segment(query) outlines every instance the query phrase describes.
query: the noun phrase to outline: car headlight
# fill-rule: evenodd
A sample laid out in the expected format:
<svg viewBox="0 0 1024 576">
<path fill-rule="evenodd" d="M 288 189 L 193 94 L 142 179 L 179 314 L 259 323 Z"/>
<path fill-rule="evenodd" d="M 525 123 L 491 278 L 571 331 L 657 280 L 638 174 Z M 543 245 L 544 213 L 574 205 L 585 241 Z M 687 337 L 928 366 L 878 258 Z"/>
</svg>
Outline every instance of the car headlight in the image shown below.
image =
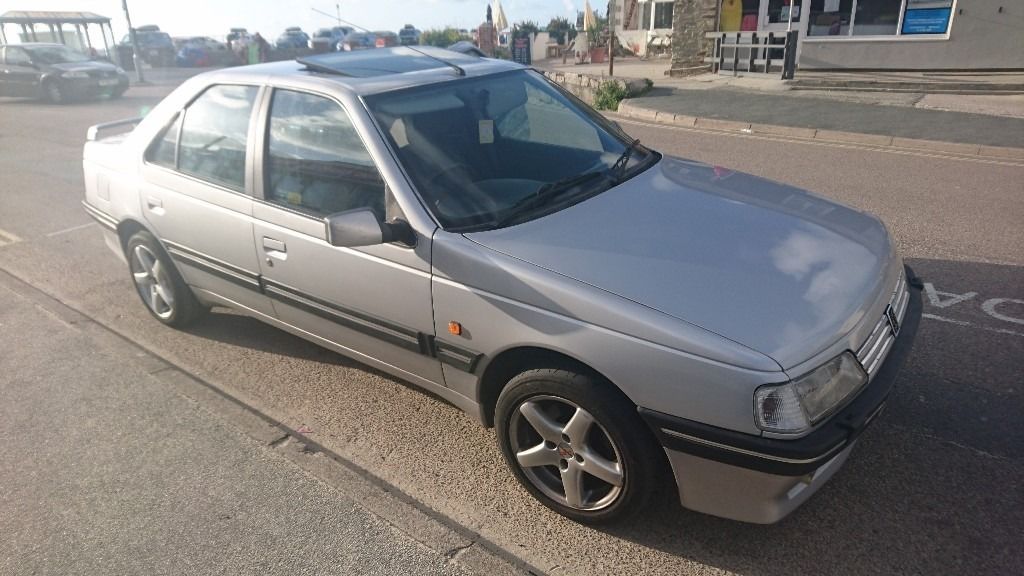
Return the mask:
<svg viewBox="0 0 1024 576">
<path fill-rule="evenodd" d="M 62 78 L 77 79 L 81 79 L 90 77 L 87 72 L 81 71 L 69 71 L 61 74 Z"/>
<path fill-rule="evenodd" d="M 118 75 L 122 75 L 126 73 L 125 70 L 118 66 L 119 67 L 116 67 L 115 71 Z"/>
<path fill-rule="evenodd" d="M 759 387 L 755 392 L 755 412 L 757 425 L 765 431 L 791 433 L 803 432 L 827 416 L 866 384 L 867 375 L 854 356 L 848 351 L 811 372 L 786 384 Z"/>
</svg>

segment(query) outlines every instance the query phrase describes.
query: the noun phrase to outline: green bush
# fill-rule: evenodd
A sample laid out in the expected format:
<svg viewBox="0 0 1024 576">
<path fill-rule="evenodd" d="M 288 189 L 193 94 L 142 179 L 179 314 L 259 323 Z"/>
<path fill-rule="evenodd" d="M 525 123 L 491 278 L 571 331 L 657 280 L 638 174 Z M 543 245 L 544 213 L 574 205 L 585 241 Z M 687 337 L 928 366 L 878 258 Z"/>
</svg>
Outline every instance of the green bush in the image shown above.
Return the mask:
<svg viewBox="0 0 1024 576">
<path fill-rule="evenodd" d="M 434 29 L 423 31 L 420 38 L 420 44 L 445 48 L 461 40 L 470 40 L 471 38 L 461 34 L 458 29 L 452 27 L 448 27 L 444 29 Z"/>
<path fill-rule="evenodd" d="M 607 81 L 600 84 L 595 92 L 594 101 L 595 108 L 599 110 L 606 110 L 617 111 L 620 101 L 630 96 L 626 87 L 614 81 Z"/>
</svg>

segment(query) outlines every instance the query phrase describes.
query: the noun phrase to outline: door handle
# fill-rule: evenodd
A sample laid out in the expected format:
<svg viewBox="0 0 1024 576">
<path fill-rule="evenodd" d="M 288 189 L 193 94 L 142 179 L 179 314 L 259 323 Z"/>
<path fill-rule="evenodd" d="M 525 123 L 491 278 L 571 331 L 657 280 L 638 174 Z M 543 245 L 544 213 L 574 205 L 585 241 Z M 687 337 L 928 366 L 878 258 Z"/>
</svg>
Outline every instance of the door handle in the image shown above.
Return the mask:
<svg viewBox="0 0 1024 576">
<path fill-rule="evenodd" d="M 163 215 L 165 212 L 163 208 L 163 204 L 162 199 L 150 196 L 146 197 L 146 203 L 148 210 L 158 215 Z"/>
<path fill-rule="evenodd" d="M 270 251 L 274 251 L 283 253 L 287 252 L 285 243 L 276 239 L 271 238 L 267 237 L 263 237 L 263 246 L 265 250 Z"/>
</svg>

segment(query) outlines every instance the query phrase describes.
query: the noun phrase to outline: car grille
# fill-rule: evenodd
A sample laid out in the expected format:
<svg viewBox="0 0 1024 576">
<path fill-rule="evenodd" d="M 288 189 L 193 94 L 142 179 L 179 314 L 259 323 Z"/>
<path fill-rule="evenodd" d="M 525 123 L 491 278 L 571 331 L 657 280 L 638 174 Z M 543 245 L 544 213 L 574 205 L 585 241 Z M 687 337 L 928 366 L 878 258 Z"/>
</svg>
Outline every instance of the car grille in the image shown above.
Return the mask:
<svg viewBox="0 0 1024 576">
<path fill-rule="evenodd" d="M 890 298 L 886 310 L 865 342 L 857 352 L 857 357 L 867 373 L 870 381 L 879 369 L 892 346 L 898 333 L 909 303 L 909 295 L 905 276 L 905 272 L 901 271 L 899 278 Z"/>
</svg>

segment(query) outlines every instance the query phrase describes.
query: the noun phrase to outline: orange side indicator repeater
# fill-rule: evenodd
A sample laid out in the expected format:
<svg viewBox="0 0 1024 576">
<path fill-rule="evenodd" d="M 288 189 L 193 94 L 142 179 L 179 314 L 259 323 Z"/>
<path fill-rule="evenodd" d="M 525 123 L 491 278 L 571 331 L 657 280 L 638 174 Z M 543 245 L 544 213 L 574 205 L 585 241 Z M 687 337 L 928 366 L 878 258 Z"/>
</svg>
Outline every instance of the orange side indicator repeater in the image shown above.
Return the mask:
<svg viewBox="0 0 1024 576">
<path fill-rule="evenodd" d="M 450 321 L 448 324 L 448 330 L 451 334 L 456 335 L 462 335 L 462 326 L 459 322 L 455 321 Z"/>
</svg>

